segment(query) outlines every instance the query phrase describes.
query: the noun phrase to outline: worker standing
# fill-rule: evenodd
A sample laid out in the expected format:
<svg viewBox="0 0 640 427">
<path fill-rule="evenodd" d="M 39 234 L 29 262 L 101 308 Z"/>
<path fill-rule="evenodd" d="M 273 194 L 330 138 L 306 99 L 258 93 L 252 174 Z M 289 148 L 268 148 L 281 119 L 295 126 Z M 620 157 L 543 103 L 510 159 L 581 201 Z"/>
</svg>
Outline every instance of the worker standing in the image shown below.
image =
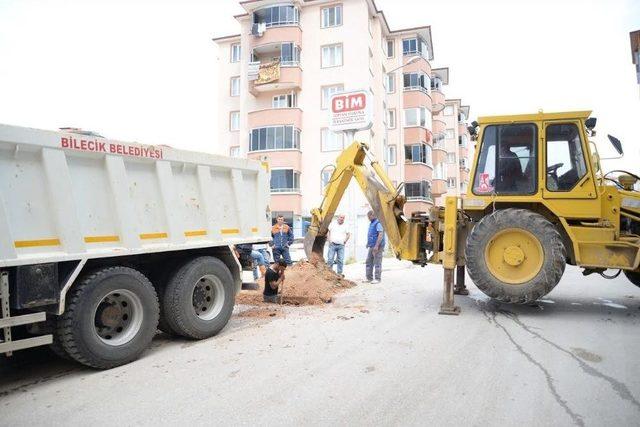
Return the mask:
<svg viewBox="0 0 640 427">
<path fill-rule="evenodd" d="M 283 258 L 286 265 L 292 265 L 289 249 L 294 240 L 294 236 L 293 231 L 289 225 L 285 223 L 284 216 L 282 215 L 278 215 L 276 220 L 277 222 L 272 228 L 271 234 L 273 239 L 271 243 L 272 247 L 274 263 L 276 263 Z"/>
<path fill-rule="evenodd" d="M 337 272 L 339 275 L 343 275 L 344 256 L 345 252 L 345 246 L 350 237 L 350 234 L 347 230 L 347 226 L 345 223 L 345 214 L 339 214 L 336 221 L 330 224 L 328 230 L 329 249 L 328 250 L 327 263 L 330 269 L 333 269 L 333 264 L 337 263 Z"/>
<path fill-rule="evenodd" d="M 284 282 L 285 277 L 284 273 L 287 266 L 285 260 L 281 260 L 276 262 L 266 269 L 265 278 L 265 284 L 263 294 L 263 301 L 266 302 L 277 303 L 278 290 Z"/>
<path fill-rule="evenodd" d="M 370 222 L 368 232 L 367 243 L 368 253 L 366 261 L 366 278 L 364 282 L 373 284 L 380 283 L 381 279 L 381 266 L 385 243 L 384 230 L 372 209 L 366 214 Z"/>
</svg>

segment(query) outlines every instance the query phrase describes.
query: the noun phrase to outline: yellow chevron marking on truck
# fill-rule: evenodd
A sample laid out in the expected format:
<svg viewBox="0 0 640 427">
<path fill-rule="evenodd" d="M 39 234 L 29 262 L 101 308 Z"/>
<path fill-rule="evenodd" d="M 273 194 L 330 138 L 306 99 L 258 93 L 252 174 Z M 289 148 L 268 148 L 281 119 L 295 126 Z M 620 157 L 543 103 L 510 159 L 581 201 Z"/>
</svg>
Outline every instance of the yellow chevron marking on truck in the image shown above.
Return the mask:
<svg viewBox="0 0 640 427">
<path fill-rule="evenodd" d="M 156 233 L 144 233 L 139 235 L 140 239 L 146 240 L 149 239 L 160 239 L 167 238 L 168 234 L 165 232 L 160 232 Z"/>
<path fill-rule="evenodd" d="M 84 237 L 85 244 L 86 243 L 96 243 L 115 242 L 119 242 L 120 240 L 119 236 L 115 235 L 106 235 L 104 236 L 88 236 Z"/>
<path fill-rule="evenodd" d="M 228 228 L 226 229 L 221 229 L 221 234 L 239 234 L 240 232 L 241 231 L 237 228 Z"/>
<path fill-rule="evenodd" d="M 252 229 L 251 227 L 251 231 L 254 233 L 257 233 L 259 231 L 258 227 L 254 227 Z"/>
<path fill-rule="evenodd" d="M 14 246 L 17 248 L 42 247 L 51 246 L 58 246 L 61 244 L 59 239 L 55 238 L 50 239 L 26 240 L 14 241 Z"/>
<path fill-rule="evenodd" d="M 207 235 L 207 231 L 205 230 L 194 230 L 192 231 L 185 231 L 184 234 L 186 237 L 190 237 L 203 236 Z"/>
</svg>

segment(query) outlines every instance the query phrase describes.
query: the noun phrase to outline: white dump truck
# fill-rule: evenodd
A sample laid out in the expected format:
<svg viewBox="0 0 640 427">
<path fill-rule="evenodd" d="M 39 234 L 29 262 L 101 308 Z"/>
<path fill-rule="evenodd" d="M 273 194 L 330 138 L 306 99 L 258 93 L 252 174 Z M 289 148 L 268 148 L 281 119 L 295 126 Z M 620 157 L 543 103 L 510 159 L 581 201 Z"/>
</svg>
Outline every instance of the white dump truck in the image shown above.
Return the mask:
<svg viewBox="0 0 640 427">
<path fill-rule="evenodd" d="M 51 131 L 0 125 L 0 354 L 49 343 L 56 353 L 95 368 L 109 368 L 133 361 L 148 347 L 158 327 L 165 332 L 194 339 L 203 339 L 217 334 L 228 322 L 241 284 L 241 266 L 231 247 L 236 244 L 270 241 L 269 179 L 267 171 L 259 162 L 173 149 L 167 146 L 150 146 L 106 139 L 95 134 L 74 130 Z"/>
</svg>

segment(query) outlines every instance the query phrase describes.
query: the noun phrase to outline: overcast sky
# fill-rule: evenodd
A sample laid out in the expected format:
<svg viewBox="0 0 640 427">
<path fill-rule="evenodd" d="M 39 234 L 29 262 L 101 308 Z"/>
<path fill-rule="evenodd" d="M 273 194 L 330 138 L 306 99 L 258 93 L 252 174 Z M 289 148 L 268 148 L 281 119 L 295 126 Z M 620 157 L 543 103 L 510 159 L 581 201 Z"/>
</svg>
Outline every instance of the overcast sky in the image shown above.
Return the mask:
<svg viewBox="0 0 640 427">
<path fill-rule="evenodd" d="M 69 125 L 94 130 L 110 138 L 154 144 L 163 143 L 179 148 L 216 152 L 217 49 L 210 38 L 238 32 L 239 27 L 232 15 L 243 12 L 236 0 L 0 0 L 0 123 L 52 129 Z M 624 162 L 608 161 L 606 167 L 626 165 L 637 172 L 640 158 L 640 94 L 631 60 L 629 32 L 640 28 L 640 0 L 510 0 L 429 1 L 377 0 L 378 7 L 384 10 L 392 29 L 431 24 L 435 57 L 433 67 L 450 67 L 450 84 L 445 94 L 471 105 L 471 116 L 546 111 L 592 109 L 597 117 L 601 155 L 613 154 L 606 140 L 606 132 L 620 137 L 627 152 Z"/>
</svg>

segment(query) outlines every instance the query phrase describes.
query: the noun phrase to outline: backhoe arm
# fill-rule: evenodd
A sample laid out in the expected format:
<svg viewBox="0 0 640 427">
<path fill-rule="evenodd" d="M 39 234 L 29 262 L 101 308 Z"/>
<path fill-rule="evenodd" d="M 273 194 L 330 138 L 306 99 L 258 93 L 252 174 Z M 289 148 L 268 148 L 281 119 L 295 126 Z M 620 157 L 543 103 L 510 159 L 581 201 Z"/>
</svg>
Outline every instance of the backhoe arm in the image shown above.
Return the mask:
<svg viewBox="0 0 640 427">
<path fill-rule="evenodd" d="M 312 220 L 304 240 L 305 252 L 309 260 L 324 260 L 323 251 L 329 226 L 347 187 L 352 178 L 355 178 L 376 215 L 382 224 L 387 235 L 391 246 L 397 256 L 403 259 L 414 260 L 420 259 L 420 237 L 424 230 L 420 228 L 420 224 L 412 223 L 405 220 L 403 216 L 404 196 L 398 195 L 396 190 L 381 166 L 369 151 L 366 144 L 359 142 L 354 142 L 339 155 L 336 163 L 336 167 L 326 188 L 324 197 L 320 207 L 311 211 Z M 371 166 L 370 170 L 364 163 L 365 159 L 369 159 Z"/>
</svg>

